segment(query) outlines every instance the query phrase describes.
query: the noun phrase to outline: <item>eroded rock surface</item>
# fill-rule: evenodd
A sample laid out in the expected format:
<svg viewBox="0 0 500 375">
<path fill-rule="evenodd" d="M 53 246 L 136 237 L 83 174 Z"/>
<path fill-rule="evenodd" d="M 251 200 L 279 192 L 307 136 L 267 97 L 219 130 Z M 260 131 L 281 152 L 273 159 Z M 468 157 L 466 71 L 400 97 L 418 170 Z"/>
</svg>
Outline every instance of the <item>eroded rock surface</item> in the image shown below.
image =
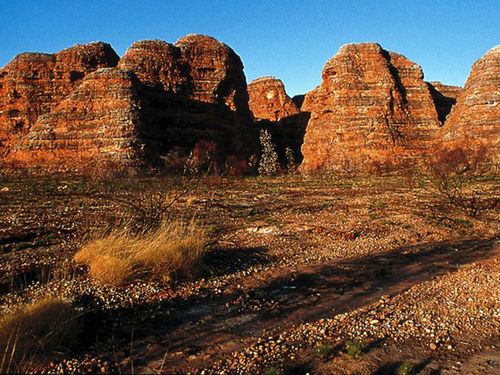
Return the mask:
<svg viewBox="0 0 500 375">
<path fill-rule="evenodd" d="M 462 93 L 458 96 L 456 104 L 453 108 L 442 130 L 442 139 L 445 144 L 467 144 L 471 146 L 478 146 L 483 145 L 487 147 L 498 163 L 499 159 L 500 139 L 500 46 L 496 46 L 488 51 L 482 58 L 475 62 Z"/>
<path fill-rule="evenodd" d="M 194 34 L 190 34 L 178 40 L 175 44 L 181 51 L 184 61 L 188 63 L 190 77 L 192 85 L 191 99 L 207 103 L 222 104 L 241 115 L 241 120 L 247 123 L 249 114 L 246 78 L 243 72 L 243 63 L 237 54 L 227 45 L 209 36 Z"/>
<path fill-rule="evenodd" d="M 23 53 L 17 56 L 0 71 L 0 156 L 7 154 L 11 148 L 12 144 L 16 142 L 29 131 L 30 127 L 35 123 L 39 116 L 48 113 L 53 109 L 80 84 L 86 75 L 100 68 L 116 66 L 119 58 L 109 44 L 100 42 L 81 45 L 77 45 L 54 54 L 30 53 Z"/>
<path fill-rule="evenodd" d="M 122 68 L 131 70 L 136 74 L 141 83 L 148 87 L 155 88 L 166 92 L 178 94 L 187 94 L 189 90 L 190 82 L 188 75 L 188 65 L 181 60 L 181 53 L 180 49 L 169 43 L 159 40 L 145 40 L 133 43 L 120 60 L 118 66 Z"/>
<path fill-rule="evenodd" d="M 143 162 L 161 166 L 163 156 L 175 148 L 187 155 L 200 140 L 214 143 L 221 155 L 236 155 L 244 159 L 252 151 L 257 135 L 251 126 L 252 118 L 248 106 L 247 88 L 241 60 L 231 48 L 211 37 L 200 35 L 190 35 L 179 40 L 175 45 L 156 40 L 142 41 L 133 44 L 120 60 L 108 44 L 100 43 L 76 46 L 53 55 L 43 54 L 20 55 L 2 70 L 0 93 L 0 139 L 5 160 L 48 169 L 57 168 L 77 169 L 89 161 L 104 159 L 136 165 Z M 119 65 L 115 69 L 95 70 Z"/>
<path fill-rule="evenodd" d="M 25 162 L 30 165 L 42 166 L 46 169 L 76 169 L 81 168 L 90 169 L 102 162 L 115 162 L 126 165 L 141 163 L 144 146 L 141 135 L 142 124 L 140 114 L 141 105 L 139 95 L 140 85 L 132 71 L 116 68 L 102 68 L 88 75 L 73 93 L 66 98 L 50 113 L 40 116 L 29 132 L 26 138 L 13 148 L 13 157 L 18 161 Z"/>
<path fill-rule="evenodd" d="M 306 96 L 301 110 L 311 111 L 311 118 L 308 124 L 302 149 L 304 160 L 301 167 L 303 171 L 337 169 L 367 169 L 373 163 L 394 163 L 406 158 L 414 158 L 431 147 L 440 126 L 433 100 L 427 85 L 424 81 L 422 68 L 401 55 L 383 50 L 380 45 L 373 43 L 344 45 L 326 65 L 323 71 L 321 85 Z"/>
<path fill-rule="evenodd" d="M 278 121 L 284 118 L 298 114 L 300 110 L 297 106 L 287 94 L 284 85 L 282 81 L 273 77 L 262 77 L 252 81 L 248 86 L 249 100 L 249 107 L 255 119 L 263 119 L 273 121 Z"/>
</svg>

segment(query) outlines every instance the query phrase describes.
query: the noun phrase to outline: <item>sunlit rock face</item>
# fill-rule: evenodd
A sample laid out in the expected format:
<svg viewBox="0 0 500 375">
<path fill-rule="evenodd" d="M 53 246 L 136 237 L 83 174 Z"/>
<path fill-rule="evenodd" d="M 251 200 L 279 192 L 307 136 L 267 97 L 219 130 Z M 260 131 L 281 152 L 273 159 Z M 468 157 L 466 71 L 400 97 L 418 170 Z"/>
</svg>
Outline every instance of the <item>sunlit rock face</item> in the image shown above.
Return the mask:
<svg viewBox="0 0 500 375">
<path fill-rule="evenodd" d="M 496 46 L 488 51 L 482 58 L 475 62 L 463 90 L 457 98 L 457 102 L 448 117 L 442 130 L 442 143 L 451 146 L 455 144 L 477 147 L 483 146 L 487 147 L 495 162 L 499 163 L 500 141 L 500 46 Z"/>
<path fill-rule="evenodd" d="M 300 168 L 304 171 L 351 169 L 366 169 L 373 163 L 394 163 L 410 158 L 417 158 L 432 146 L 440 126 L 436 110 L 429 88 L 423 78 L 422 68 L 401 55 L 384 50 L 380 45 L 373 43 L 343 45 L 333 58 L 328 61 L 323 70 L 321 85 L 306 95 L 301 110 L 311 112 L 311 117 L 308 123 L 302 150 L 304 160 Z"/>
<path fill-rule="evenodd" d="M 11 146 L 27 133 L 40 116 L 50 112 L 59 104 L 61 100 L 73 92 L 88 74 L 100 68 L 116 66 L 119 58 L 109 44 L 99 42 L 82 45 L 77 45 L 54 54 L 30 53 L 22 53 L 17 56 L 0 71 L 0 156 L 4 156 L 11 150 Z"/>
<path fill-rule="evenodd" d="M 90 169 L 94 165 L 108 161 L 132 166 L 141 162 L 144 146 L 141 142 L 140 130 L 142 124 L 140 114 L 139 82 L 131 71 L 117 68 L 103 68 L 86 76 L 78 87 L 49 113 L 41 115 L 25 137 L 13 148 L 12 153 L 16 160 L 33 166 L 44 167 L 48 170 L 68 170 L 81 168 Z"/>
<path fill-rule="evenodd" d="M 249 100 L 250 109 L 255 119 L 263 119 L 273 121 L 278 121 L 284 118 L 298 114 L 300 111 L 298 107 L 286 93 L 284 85 L 282 81 L 273 77 L 262 77 L 252 81 L 248 86 Z"/>
</svg>

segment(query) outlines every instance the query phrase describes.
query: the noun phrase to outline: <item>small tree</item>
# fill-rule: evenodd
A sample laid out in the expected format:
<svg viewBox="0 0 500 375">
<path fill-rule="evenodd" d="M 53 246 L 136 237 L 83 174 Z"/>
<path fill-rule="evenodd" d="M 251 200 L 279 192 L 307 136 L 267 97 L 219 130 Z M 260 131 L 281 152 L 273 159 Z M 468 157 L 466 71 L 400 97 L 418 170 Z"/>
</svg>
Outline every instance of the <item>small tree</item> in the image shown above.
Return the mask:
<svg viewBox="0 0 500 375">
<path fill-rule="evenodd" d="M 260 141 L 262 153 L 260 159 L 258 168 L 259 174 L 264 175 L 270 176 L 278 174 L 279 168 L 278 156 L 277 154 L 269 132 L 263 128 L 260 132 Z"/>
<path fill-rule="evenodd" d="M 487 174 L 491 166 L 491 161 L 485 147 L 471 148 L 466 144 L 449 148 L 443 147 L 438 149 L 425 161 L 423 171 L 423 178 L 434 193 L 445 203 L 461 210 L 466 214 L 473 217 L 478 215 L 480 211 L 493 208 L 499 203 L 496 199 L 484 199 L 482 191 L 474 188 L 476 182 L 479 176 Z"/>
<path fill-rule="evenodd" d="M 287 165 L 286 165 L 288 173 L 292 173 L 296 171 L 297 167 L 297 162 L 296 164 L 295 156 L 293 151 L 290 147 L 286 147 L 285 152 L 285 156 Z"/>
</svg>

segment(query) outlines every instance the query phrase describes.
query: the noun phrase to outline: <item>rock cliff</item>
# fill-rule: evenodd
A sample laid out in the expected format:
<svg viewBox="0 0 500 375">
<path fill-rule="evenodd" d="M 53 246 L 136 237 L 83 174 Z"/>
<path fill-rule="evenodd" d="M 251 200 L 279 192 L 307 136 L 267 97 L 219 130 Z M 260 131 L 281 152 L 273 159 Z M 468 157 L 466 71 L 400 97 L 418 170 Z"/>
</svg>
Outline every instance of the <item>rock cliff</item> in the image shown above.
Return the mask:
<svg viewBox="0 0 500 375">
<path fill-rule="evenodd" d="M 500 46 L 496 46 L 488 51 L 484 56 L 474 63 L 462 93 L 458 96 L 457 101 L 446 121 L 445 125 L 442 130 L 442 142 L 451 145 L 456 143 L 461 144 L 466 143 L 472 146 L 485 145 L 489 150 L 498 164 L 500 156 Z"/>
</svg>

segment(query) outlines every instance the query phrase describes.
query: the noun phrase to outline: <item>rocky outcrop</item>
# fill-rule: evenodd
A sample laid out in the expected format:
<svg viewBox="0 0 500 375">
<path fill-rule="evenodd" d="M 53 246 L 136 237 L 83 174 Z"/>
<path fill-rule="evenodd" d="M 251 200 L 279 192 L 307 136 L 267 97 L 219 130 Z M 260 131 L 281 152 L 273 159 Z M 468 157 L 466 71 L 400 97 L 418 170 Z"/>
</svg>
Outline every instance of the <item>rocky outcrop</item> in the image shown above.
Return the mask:
<svg viewBox="0 0 500 375">
<path fill-rule="evenodd" d="M 446 119 L 452 108 L 456 103 L 457 98 L 463 90 L 463 88 L 458 86 L 445 85 L 440 82 L 433 81 L 435 82 L 429 82 L 427 83 L 435 104 L 439 120 L 443 125 Z"/>
<path fill-rule="evenodd" d="M 368 169 L 372 163 L 393 163 L 406 158 L 414 158 L 431 147 L 440 125 L 428 85 L 424 82 L 422 68 L 399 54 L 388 52 L 375 43 L 347 44 L 326 64 L 322 74 L 322 84 L 307 95 L 301 109 L 311 111 L 311 117 L 308 124 L 302 149 L 304 160 L 301 167 L 303 171 L 338 169 Z"/>
<path fill-rule="evenodd" d="M 119 62 L 104 49 L 110 46 L 102 43 L 74 47 L 54 55 L 39 55 L 39 65 L 48 66 L 46 75 L 49 79 L 31 83 L 34 91 L 25 95 L 28 100 L 37 97 L 37 92 L 43 92 L 48 101 L 41 100 L 43 110 L 37 110 L 29 120 L 29 124 L 18 139 L 8 144 L 5 148 L 12 151 L 4 159 L 49 169 L 76 169 L 91 161 L 107 160 L 126 165 L 138 165 L 144 162 L 158 166 L 162 165 L 164 155 L 175 149 L 186 156 L 200 140 L 215 144 L 222 159 L 228 155 L 236 155 L 242 159 L 248 156 L 256 145 L 257 135 L 252 128 L 243 66 L 238 56 L 226 45 L 210 37 L 199 35 L 190 35 L 179 40 L 175 45 L 156 40 L 136 42 L 130 47 Z M 119 65 L 115 68 L 95 70 L 102 65 Z M 32 110 L 39 108 L 28 101 L 25 108 Z M 32 63 L 25 68 L 31 72 L 35 70 Z M 0 123 L 3 130 L 9 128 Z M 98 47 L 104 48 L 102 53 Z"/>
<path fill-rule="evenodd" d="M 287 95 L 283 82 L 275 77 L 261 77 L 251 82 L 248 86 L 250 109 L 253 115 L 257 129 L 265 129 L 270 133 L 278 155 L 279 160 L 281 165 L 285 166 L 290 163 L 291 154 L 294 162 L 298 163 L 302 161 L 302 155 L 300 150 L 303 140 L 306 126 L 310 114 L 301 112 L 298 105 Z M 296 98 L 300 103 L 302 98 Z"/>
<path fill-rule="evenodd" d="M 300 110 L 292 100 L 286 93 L 284 85 L 282 81 L 273 77 L 262 77 L 252 81 L 248 86 L 249 102 L 250 109 L 255 119 L 261 119 L 273 121 L 278 121 L 284 118 L 298 114 Z"/>
<path fill-rule="evenodd" d="M 103 68 L 86 76 L 76 90 L 59 104 L 52 112 L 41 116 L 31 128 L 26 138 L 15 146 L 11 156 L 17 161 L 33 166 L 44 166 L 47 170 L 55 169 L 60 170 L 86 168 L 91 165 L 97 165 L 101 162 L 112 162 L 127 165 L 141 164 L 144 147 L 141 136 L 142 124 L 140 112 L 141 106 L 139 95 L 139 83 L 132 71 L 116 68 Z"/>
<path fill-rule="evenodd" d="M 499 163 L 500 146 L 500 46 L 496 46 L 490 50 L 474 64 L 463 91 L 457 98 L 457 102 L 447 119 L 442 131 L 442 141 L 449 145 L 466 143 L 470 146 L 486 146 L 494 157 L 495 161 Z"/>
<path fill-rule="evenodd" d="M 311 112 L 316 105 L 316 100 L 318 96 L 318 94 L 320 90 L 320 86 L 317 86 L 312 90 L 305 94 L 303 99 L 302 102 L 300 110 L 303 112 L 307 112 L 311 113 Z"/>
<path fill-rule="evenodd" d="M 188 154 L 198 141 L 203 140 L 215 144 L 222 157 L 232 154 L 243 158 L 249 155 L 257 137 L 251 127 L 251 116 L 248 106 L 247 88 L 241 60 L 231 48 L 211 37 L 200 35 L 189 35 L 177 41 L 175 45 L 160 41 L 143 41 L 135 43 L 130 47 L 120 61 L 118 66 L 134 71 L 143 85 L 142 94 L 144 106 L 142 111 L 146 120 L 144 136 L 148 141 L 146 149 L 146 158 L 154 164 L 162 163 L 163 156 L 175 148 L 182 154 Z"/>
<path fill-rule="evenodd" d="M 30 128 L 41 115 L 48 113 L 78 86 L 86 75 L 100 68 L 116 66 L 119 58 L 109 44 L 97 42 L 84 45 L 77 45 L 55 54 L 23 53 L 17 56 L 0 71 L 0 155 L 6 155 L 15 143 L 28 132 Z"/>
</svg>

